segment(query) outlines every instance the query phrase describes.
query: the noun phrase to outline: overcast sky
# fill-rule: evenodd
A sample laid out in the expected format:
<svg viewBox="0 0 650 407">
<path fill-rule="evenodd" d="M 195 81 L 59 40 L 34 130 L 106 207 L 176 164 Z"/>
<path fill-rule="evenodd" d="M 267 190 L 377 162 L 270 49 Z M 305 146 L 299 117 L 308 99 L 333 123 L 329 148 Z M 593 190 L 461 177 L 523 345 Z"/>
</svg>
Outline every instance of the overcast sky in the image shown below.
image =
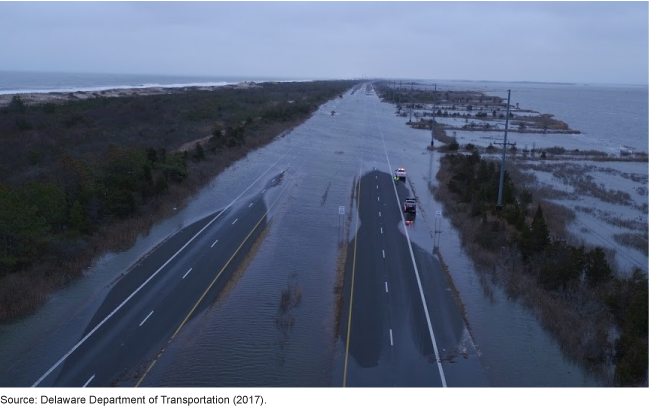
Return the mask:
<svg viewBox="0 0 650 407">
<path fill-rule="evenodd" d="M 166 74 L 255 77 L 314 78 L 354 78 L 363 77 L 575 82 L 586 83 L 648 83 L 648 2 L 592 2 L 515 2 L 317 3 L 204 3 L 94 3 L 90 2 L 56 3 L 0 3 L 0 70 Z"/>
</svg>

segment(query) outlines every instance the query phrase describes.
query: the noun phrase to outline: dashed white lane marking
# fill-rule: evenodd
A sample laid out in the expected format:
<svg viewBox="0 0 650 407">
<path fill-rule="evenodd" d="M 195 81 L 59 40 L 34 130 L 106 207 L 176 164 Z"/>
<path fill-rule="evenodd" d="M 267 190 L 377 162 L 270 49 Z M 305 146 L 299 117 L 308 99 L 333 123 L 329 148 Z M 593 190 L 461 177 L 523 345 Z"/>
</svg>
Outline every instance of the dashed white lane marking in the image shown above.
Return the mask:
<svg viewBox="0 0 650 407">
<path fill-rule="evenodd" d="M 263 193 L 265 193 L 266 189 L 263 189 Z"/>
<path fill-rule="evenodd" d="M 383 227 L 380 227 L 380 231 L 382 235 L 383 233 Z"/>
<path fill-rule="evenodd" d="M 382 255 L 384 259 L 385 257 L 385 252 L 382 248 Z"/>
<path fill-rule="evenodd" d="M 93 374 L 86 382 L 82 387 L 84 388 L 87 387 L 90 382 L 95 378 L 95 374 Z"/>
<path fill-rule="evenodd" d="M 428 310 L 421 283 L 417 266 L 415 260 L 410 238 L 408 231 L 408 228 L 404 229 L 412 261 L 414 271 L 418 285 L 418 287 L 426 318 L 430 336 L 432 343 L 441 380 L 443 387 L 447 387 L 446 380 L 442 366 L 440 356 L 431 323 L 431 319 Z M 390 173 L 392 166 L 388 156 L 383 132 L 379 123 L 379 117 L 375 106 L 375 113 L 384 148 L 384 153 L 388 167 Z M 399 200 L 399 196 L 395 185 L 393 185 L 396 199 L 398 207 L 402 205 Z M 404 217 L 400 210 L 400 217 L 404 223 Z"/>
<path fill-rule="evenodd" d="M 153 313 L 154 311 L 152 310 L 143 320 L 139 325 L 141 327 Z"/>
<path fill-rule="evenodd" d="M 276 178 L 272 179 L 272 183 L 276 182 L 275 181 L 275 179 Z"/>
<path fill-rule="evenodd" d="M 377 200 L 380 201 L 379 197 L 377 197 Z"/>
<path fill-rule="evenodd" d="M 381 217 L 381 212 L 379 210 L 378 214 L 379 212 L 379 217 Z"/>
<path fill-rule="evenodd" d="M 385 292 L 388 293 L 388 286 L 386 281 L 385 284 Z"/>
<path fill-rule="evenodd" d="M 238 217 L 237 219 L 234 219 L 236 220 L 232 222 L 232 226 L 233 225 L 238 221 Z"/>
<path fill-rule="evenodd" d="M 392 329 L 389 329 L 390 341 L 392 347 L 393 345 L 393 340 Z"/>
<path fill-rule="evenodd" d="M 74 352 L 111 318 L 143 288 L 153 279 L 159 274 L 161 270 L 165 267 L 175 258 L 188 246 L 206 229 L 213 223 L 229 208 L 236 202 L 252 187 L 270 171 L 283 157 L 280 157 L 270 166 L 229 204 L 193 236 L 175 253 L 137 288 L 101 321 L 84 336 L 66 353 L 40 377 L 37 381 L 33 383 L 31 387 L 36 387 L 59 366 Z M 288 150 L 293 150 L 293 147 Z"/>
<path fill-rule="evenodd" d="M 193 269 L 194 268 L 190 268 L 184 275 L 182 278 L 183 280 Z"/>
<path fill-rule="evenodd" d="M 216 239 L 211 246 L 212 249 L 214 246 L 215 246 L 218 241 L 218 239 Z"/>
<path fill-rule="evenodd" d="M 378 185 L 376 185 L 376 189 L 378 189 Z"/>
<path fill-rule="evenodd" d="M 250 208 L 253 204 L 254 203 L 250 203 L 248 207 Z"/>
</svg>

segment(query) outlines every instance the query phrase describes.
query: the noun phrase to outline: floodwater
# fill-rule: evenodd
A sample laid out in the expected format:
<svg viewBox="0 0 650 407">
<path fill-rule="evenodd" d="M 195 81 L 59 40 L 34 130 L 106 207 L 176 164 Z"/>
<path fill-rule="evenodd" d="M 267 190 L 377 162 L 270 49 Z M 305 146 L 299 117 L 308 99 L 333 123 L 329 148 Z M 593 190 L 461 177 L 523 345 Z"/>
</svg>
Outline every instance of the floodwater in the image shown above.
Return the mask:
<svg viewBox="0 0 650 407">
<path fill-rule="evenodd" d="M 407 167 L 414 194 L 420 198 L 420 217 L 409 232 L 414 243 L 429 251 L 438 235 L 440 249 L 464 305 L 471 334 L 491 384 L 497 386 L 591 386 L 599 384 L 563 356 L 558 344 L 543 330 L 532 314 L 488 281 L 482 281 L 462 249 L 459 238 L 443 214 L 437 235 L 435 212 L 443 209 L 427 189 L 435 180 L 439 155 L 425 150 L 431 137 L 427 132 L 411 129 L 389 104 L 380 103 L 377 96 L 362 89 L 326 103 L 307 122 L 267 146 L 253 152 L 214 179 L 179 213 L 156 226 L 129 251 L 102 256 L 88 271 L 87 276 L 58 293 L 35 314 L 0 328 L 0 385 L 29 386 L 52 364 L 71 348 L 106 295 L 108 284 L 150 249 L 176 231 L 225 207 L 269 168 L 273 168 L 243 195 L 256 194 L 271 177 L 284 170 L 283 189 L 266 197 L 268 206 L 274 202 L 261 238 L 216 301 L 192 318 L 183 328 L 142 384 L 148 386 L 331 386 L 340 372 L 334 372 L 342 345 L 334 335 L 335 317 L 333 286 L 340 247 L 352 239 L 355 231 L 345 234 L 345 222 L 351 211 L 352 186 L 361 174 L 376 169 L 389 172 L 383 145 L 372 145 L 367 139 L 382 127 L 391 165 Z M 301 290 L 301 301 L 294 307 L 280 313 L 280 297 L 288 287 Z M 126 379 L 120 385 L 132 385 L 134 380 Z M 339 215 L 341 205 L 345 214 Z"/>
<path fill-rule="evenodd" d="M 594 161 L 591 157 L 550 155 L 548 161 L 523 156 L 522 149 L 544 149 L 557 146 L 566 149 L 568 155 L 574 150 L 586 151 L 593 150 L 607 153 L 611 157 L 620 157 L 621 153 L 648 153 L 648 86 L 625 86 L 463 82 L 444 81 L 438 84 L 438 91 L 470 89 L 507 99 L 507 89 L 511 89 L 511 105 L 519 104 L 519 108 L 552 114 L 558 119 L 565 121 L 571 129 L 578 130 L 581 134 L 545 134 L 517 133 L 516 128 L 517 116 L 533 114 L 515 111 L 515 117 L 509 122 L 508 143 L 515 143 L 519 152 L 506 155 L 506 170 L 510 164 L 535 176 L 540 186 L 567 192 L 571 195 L 570 199 L 552 199 L 551 201 L 576 212 L 576 219 L 567 228 L 576 239 L 592 246 L 600 246 L 613 252 L 620 274 L 629 275 L 636 267 L 648 274 L 648 253 L 620 243 L 613 236 L 624 233 L 637 233 L 637 243 L 648 246 L 647 236 L 642 236 L 648 228 L 648 162 L 631 161 L 623 162 Z M 449 136 L 455 135 L 462 149 L 468 142 L 483 148 L 491 144 L 496 147 L 494 154 L 485 154 L 484 158 L 501 160 L 500 147 L 503 143 L 505 120 L 498 120 L 496 131 L 447 131 Z M 465 118 L 448 118 L 435 118 L 438 123 L 459 127 L 466 124 Z M 610 202 L 608 196 L 610 192 L 630 195 L 628 202 Z M 646 225 L 640 228 L 623 227 L 630 222 Z M 539 165 L 544 165 L 557 174 L 540 170 Z M 576 208 L 596 208 L 587 213 Z M 481 121 L 469 118 L 468 123 Z"/>
</svg>

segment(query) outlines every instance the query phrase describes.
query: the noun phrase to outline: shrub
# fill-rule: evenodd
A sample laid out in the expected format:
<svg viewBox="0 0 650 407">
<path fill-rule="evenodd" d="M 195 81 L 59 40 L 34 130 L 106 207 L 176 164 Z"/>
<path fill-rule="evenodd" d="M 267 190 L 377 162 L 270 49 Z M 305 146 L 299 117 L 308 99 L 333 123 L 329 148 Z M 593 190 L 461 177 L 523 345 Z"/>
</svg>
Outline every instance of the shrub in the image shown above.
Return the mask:
<svg viewBox="0 0 650 407">
<path fill-rule="evenodd" d="M 546 149 L 547 152 L 552 154 L 559 155 L 564 154 L 566 151 L 566 149 L 562 147 L 556 146 L 549 148 Z"/>
<path fill-rule="evenodd" d="M 20 117 L 22 118 L 17 118 L 15 124 L 16 122 L 16 127 L 17 127 L 19 131 L 24 131 L 32 129 L 32 125 L 24 118 Z"/>
<path fill-rule="evenodd" d="M 42 107 L 43 111 L 48 114 L 52 114 L 56 112 L 56 105 L 53 103 L 45 103 Z"/>
<path fill-rule="evenodd" d="M 11 100 L 6 109 L 10 112 L 17 113 L 24 113 L 26 110 L 26 106 L 19 95 L 14 95 Z"/>
</svg>

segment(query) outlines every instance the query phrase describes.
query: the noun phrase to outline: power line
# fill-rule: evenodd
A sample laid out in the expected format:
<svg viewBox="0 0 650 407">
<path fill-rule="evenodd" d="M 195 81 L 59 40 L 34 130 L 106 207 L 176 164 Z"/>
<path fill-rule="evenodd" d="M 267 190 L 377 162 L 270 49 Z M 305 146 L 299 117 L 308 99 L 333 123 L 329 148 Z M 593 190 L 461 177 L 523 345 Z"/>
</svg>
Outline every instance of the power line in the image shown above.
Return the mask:
<svg viewBox="0 0 650 407">
<path fill-rule="evenodd" d="M 613 203 L 613 201 L 606 196 L 602 191 L 597 190 L 593 188 L 587 184 L 580 181 L 576 179 L 573 183 L 581 186 L 595 193 L 600 195 L 604 200 Z M 626 230 L 630 228 L 628 228 L 617 222 L 614 218 L 610 218 L 611 223 L 612 222 L 622 229 Z M 532 166 L 521 163 L 521 158 L 515 158 L 519 165 L 525 166 L 530 169 L 534 171 L 536 170 Z M 639 235 L 632 235 L 635 237 L 642 240 L 646 243 L 649 243 L 647 239 Z M 611 232 L 614 233 L 611 229 L 607 229 Z M 570 179 L 569 182 L 573 182 Z"/>
<path fill-rule="evenodd" d="M 614 250 L 631 263 L 635 264 L 643 269 L 648 270 L 648 266 L 645 264 L 641 264 L 632 257 L 627 251 L 623 250 L 617 242 L 613 242 L 603 236 L 597 232 L 592 228 L 576 218 L 573 220 L 580 224 L 587 229 L 594 233 L 597 237 L 609 247 Z M 534 168 L 521 162 L 520 160 L 515 160 L 519 165 L 527 168 L 534 171 Z M 611 234 L 615 233 L 603 224 L 603 228 L 608 230 Z M 626 228 L 620 226 L 624 229 L 628 229 Z"/>
</svg>

